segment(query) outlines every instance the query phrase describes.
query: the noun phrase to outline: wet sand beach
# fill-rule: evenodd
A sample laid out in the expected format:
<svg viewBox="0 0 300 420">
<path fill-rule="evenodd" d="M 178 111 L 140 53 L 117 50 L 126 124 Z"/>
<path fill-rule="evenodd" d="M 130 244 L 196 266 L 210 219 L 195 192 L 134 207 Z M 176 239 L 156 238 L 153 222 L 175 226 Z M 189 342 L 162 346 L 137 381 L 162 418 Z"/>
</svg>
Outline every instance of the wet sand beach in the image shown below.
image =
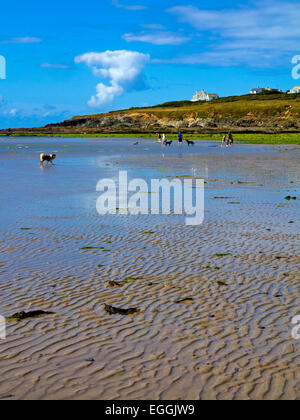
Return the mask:
<svg viewBox="0 0 300 420">
<path fill-rule="evenodd" d="M 300 314 L 299 220 L 300 192 L 300 147 L 235 145 L 233 149 L 222 149 L 214 142 L 196 142 L 195 147 L 179 149 L 175 142 L 171 148 L 163 148 L 153 141 L 143 140 L 137 147 L 131 145 L 135 140 L 77 139 L 1 138 L 0 143 L 0 185 L 1 191 L 0 222 L 0 315 L 7 318 L 16 312 L 41 310 L 53 313 L 38 318 L 7 322 L 7 339 L 0 341 L 0 399 L 223 399 L 300 400 L 300 341 L 292 337 L 292 318 Z M 119 170 L 127 170 L 129 178 L 203 178 L 205 182 L 205 220 L 201 226 L 185 226 L 184 216 L 170 215 L 99 215 L 96 210 L 96 185 L 100 178 L 118 179 Z M 119 308 L 137 308 L 141 311 L 133 316 L 110 315 L 104 309 L 104 303 Z M 58 154 L 54 165 L 38 166 L 41 152 Z M 297 200 L 285 200 L 288 195 Z"/>
</svg>

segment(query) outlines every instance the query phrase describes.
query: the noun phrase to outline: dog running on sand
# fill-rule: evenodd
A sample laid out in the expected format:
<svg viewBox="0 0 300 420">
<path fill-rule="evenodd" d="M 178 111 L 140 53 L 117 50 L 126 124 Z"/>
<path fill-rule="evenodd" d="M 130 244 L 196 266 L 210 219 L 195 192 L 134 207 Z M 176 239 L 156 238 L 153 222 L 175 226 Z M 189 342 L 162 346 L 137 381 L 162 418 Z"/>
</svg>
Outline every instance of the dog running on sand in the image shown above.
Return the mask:
<svg viewBox="0 0 300 420">
<path fill-rule="evenodd" d="M 44 161 L 45 163 L 46 161 L 48 165 L 49 162 L 53 164 L 53 160 L 56 158 L 56 154 L 53 154 L 47 155 L 43 153 L 40 156 L 40 161 L 43 166 Z"/>
<path fill-rule="evenodd" d="M 171 145 L 173 141 L 171 140 L 169 141 L 165 141 L 164 145 L 165 144 L 167 146 L 171 146 Z"/>
<path fill-rule="evenodd" d="M 190 145 L 194 146 L 195 142 L 194 144 L 194 141 L 192 141 L 186 140 L 186 141 L 189 147 Z"/>
</svg>

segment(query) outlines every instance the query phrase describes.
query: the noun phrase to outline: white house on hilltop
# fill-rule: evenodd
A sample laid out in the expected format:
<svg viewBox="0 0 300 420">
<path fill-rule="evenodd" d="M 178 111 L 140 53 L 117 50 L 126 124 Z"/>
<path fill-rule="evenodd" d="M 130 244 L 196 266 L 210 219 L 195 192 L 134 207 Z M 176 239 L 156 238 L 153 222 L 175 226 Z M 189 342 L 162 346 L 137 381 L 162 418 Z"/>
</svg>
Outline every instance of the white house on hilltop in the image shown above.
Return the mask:
<svg viewBox="0 0 300 420">
<path fill-rule="evenodd" d="M 295 87 L 289 91 L 288 90 L 288 94 L 291 94 L 300 93 L 300 86 L 297 86 Z"/>
<path fill-rule="evenodd" d="M 250 91 L 250 94 L 257 94 L 261 93 L 265 91 L 272 92 L 272 91 L 275 92 L 282 93 L 282 90 L 281 89 L 277 89 L 269 88 L 270 87 L 262 88 L 258 87 L 253 89 Z"/>
<path fill-rule="evenodd" d="M 196 90 L 196 93 L 191 100 L 192 102 L 203 101 L 210 101 L 215 99 L 219 99 L 219 95 L 217 94 L 209 94 L 207 93 L 203 90 L 200 91 Z"/>
<path fill-rule="evenodd" d="M 258 88 L 253 88 L 250 92 L 250 94 L 258 94 L 263 92 L 263 88 L 257 87 Z"/>
</svg>

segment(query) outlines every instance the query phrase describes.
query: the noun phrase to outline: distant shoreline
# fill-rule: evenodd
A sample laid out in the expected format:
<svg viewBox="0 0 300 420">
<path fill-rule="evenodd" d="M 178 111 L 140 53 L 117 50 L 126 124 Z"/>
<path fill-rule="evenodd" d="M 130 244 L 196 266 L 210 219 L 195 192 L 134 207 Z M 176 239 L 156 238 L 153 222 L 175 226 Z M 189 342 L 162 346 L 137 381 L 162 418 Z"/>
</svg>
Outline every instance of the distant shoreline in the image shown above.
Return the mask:
<svg viewBox="0 0 300 420">
<path fill-rule="evenodd" d="M 29 128 L 27 133 L 26 129 L 23 131 L 12 131 L 8 134 L 0 133 L 0 138 L 9 137 L 13 138 L 30 137 L 51 137 L 55 138 L 59 137 L 78 138 L 129 138 L 156 139 L 156 133 L 93 133 L 88 134 L 76 133 L 39 133 L 31 132 Z M 300 133 L 276 133 L 272 134 L 268 133 L 233 133 L 236 143 L 245 144 L 259 144 L 282 145 L 300 145 Z M 222 137 L 225 133 L 203 134 L 191 134 L 185 133 L 183 138 L 198 141 L 214 141 L 218 142 L 221 141 Z M 173 133 L 166 133 L 167 138 L 175 140 L 177 139 L 177 135 Z"/>
<path fill-rule="evenodd" d="M 226 97 L 207 102 L 175 101 L 144 108 L 134 108 L 91 115 L 75 116 L 70 119 L 54 124 L 49 124 L 43 127 L 25 128 L 9 128 L 0 130 L 0 136 L 5 135 L 19 137 L 25 136 L 40 137 L 100 137 L 104 138 L 121 137 L 150 138 L 155 139 L 158 133 L 165 133 L 169 139 L 176 139 L 179 131 L 187 138 L 194 140 L 212 140 L 220 141 L 225 134 L 232 133 L 236 141 L 251 144 L 300 144 L 300 94 L 291 95 L 271 92 L 265 92 L 260 94 Z"/>
</svg>

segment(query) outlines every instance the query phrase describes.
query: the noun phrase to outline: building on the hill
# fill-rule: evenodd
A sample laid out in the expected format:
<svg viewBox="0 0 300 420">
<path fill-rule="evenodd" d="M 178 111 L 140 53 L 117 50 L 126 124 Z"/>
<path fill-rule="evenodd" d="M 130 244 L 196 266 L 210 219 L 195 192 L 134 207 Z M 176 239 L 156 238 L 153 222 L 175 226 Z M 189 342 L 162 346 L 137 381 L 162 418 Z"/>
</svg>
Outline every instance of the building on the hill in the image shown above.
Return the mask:
<svg viewBox="0 0 300 420">
<path fill-rule="evenodd" d="M 207 93 L 203 90 L 200 91 L 196 90 L 196 93 L 191 100 L 192 102 L 203 101 L 210 101 L 215 99 L 219 99 L 219 95 L 217 94 L 209 94 Z"/>
<path fill-rule="evenodd" d="M 250 92 L 250 94 L 258 94 L 263 92 L 263 88 L 257 87 L 258 88 L 253 88 Z"/>
<path fill-rule="evenodd" d="M 300 93 L 300 86 L 295 86 L 294 88 L 288 91 L 288 94 L 291 94 Z"/>
<path fill-rule="evenodd" d="M 282 93 L 282 90 L 280 89 L 265 87 L 267 88 L 264 88 L 265 91 L 277 93 Z"/>
<path fill-rule="evenodd" d="M 280 89 L 268 88 L 270 87 L 262 88 L 258 87 L 253 89 L 250 91 L 250 94 L 258 94 L 264 92 L 264 91 L 278 93 L 282 93 L 282 90 Z"/>
</svg>

